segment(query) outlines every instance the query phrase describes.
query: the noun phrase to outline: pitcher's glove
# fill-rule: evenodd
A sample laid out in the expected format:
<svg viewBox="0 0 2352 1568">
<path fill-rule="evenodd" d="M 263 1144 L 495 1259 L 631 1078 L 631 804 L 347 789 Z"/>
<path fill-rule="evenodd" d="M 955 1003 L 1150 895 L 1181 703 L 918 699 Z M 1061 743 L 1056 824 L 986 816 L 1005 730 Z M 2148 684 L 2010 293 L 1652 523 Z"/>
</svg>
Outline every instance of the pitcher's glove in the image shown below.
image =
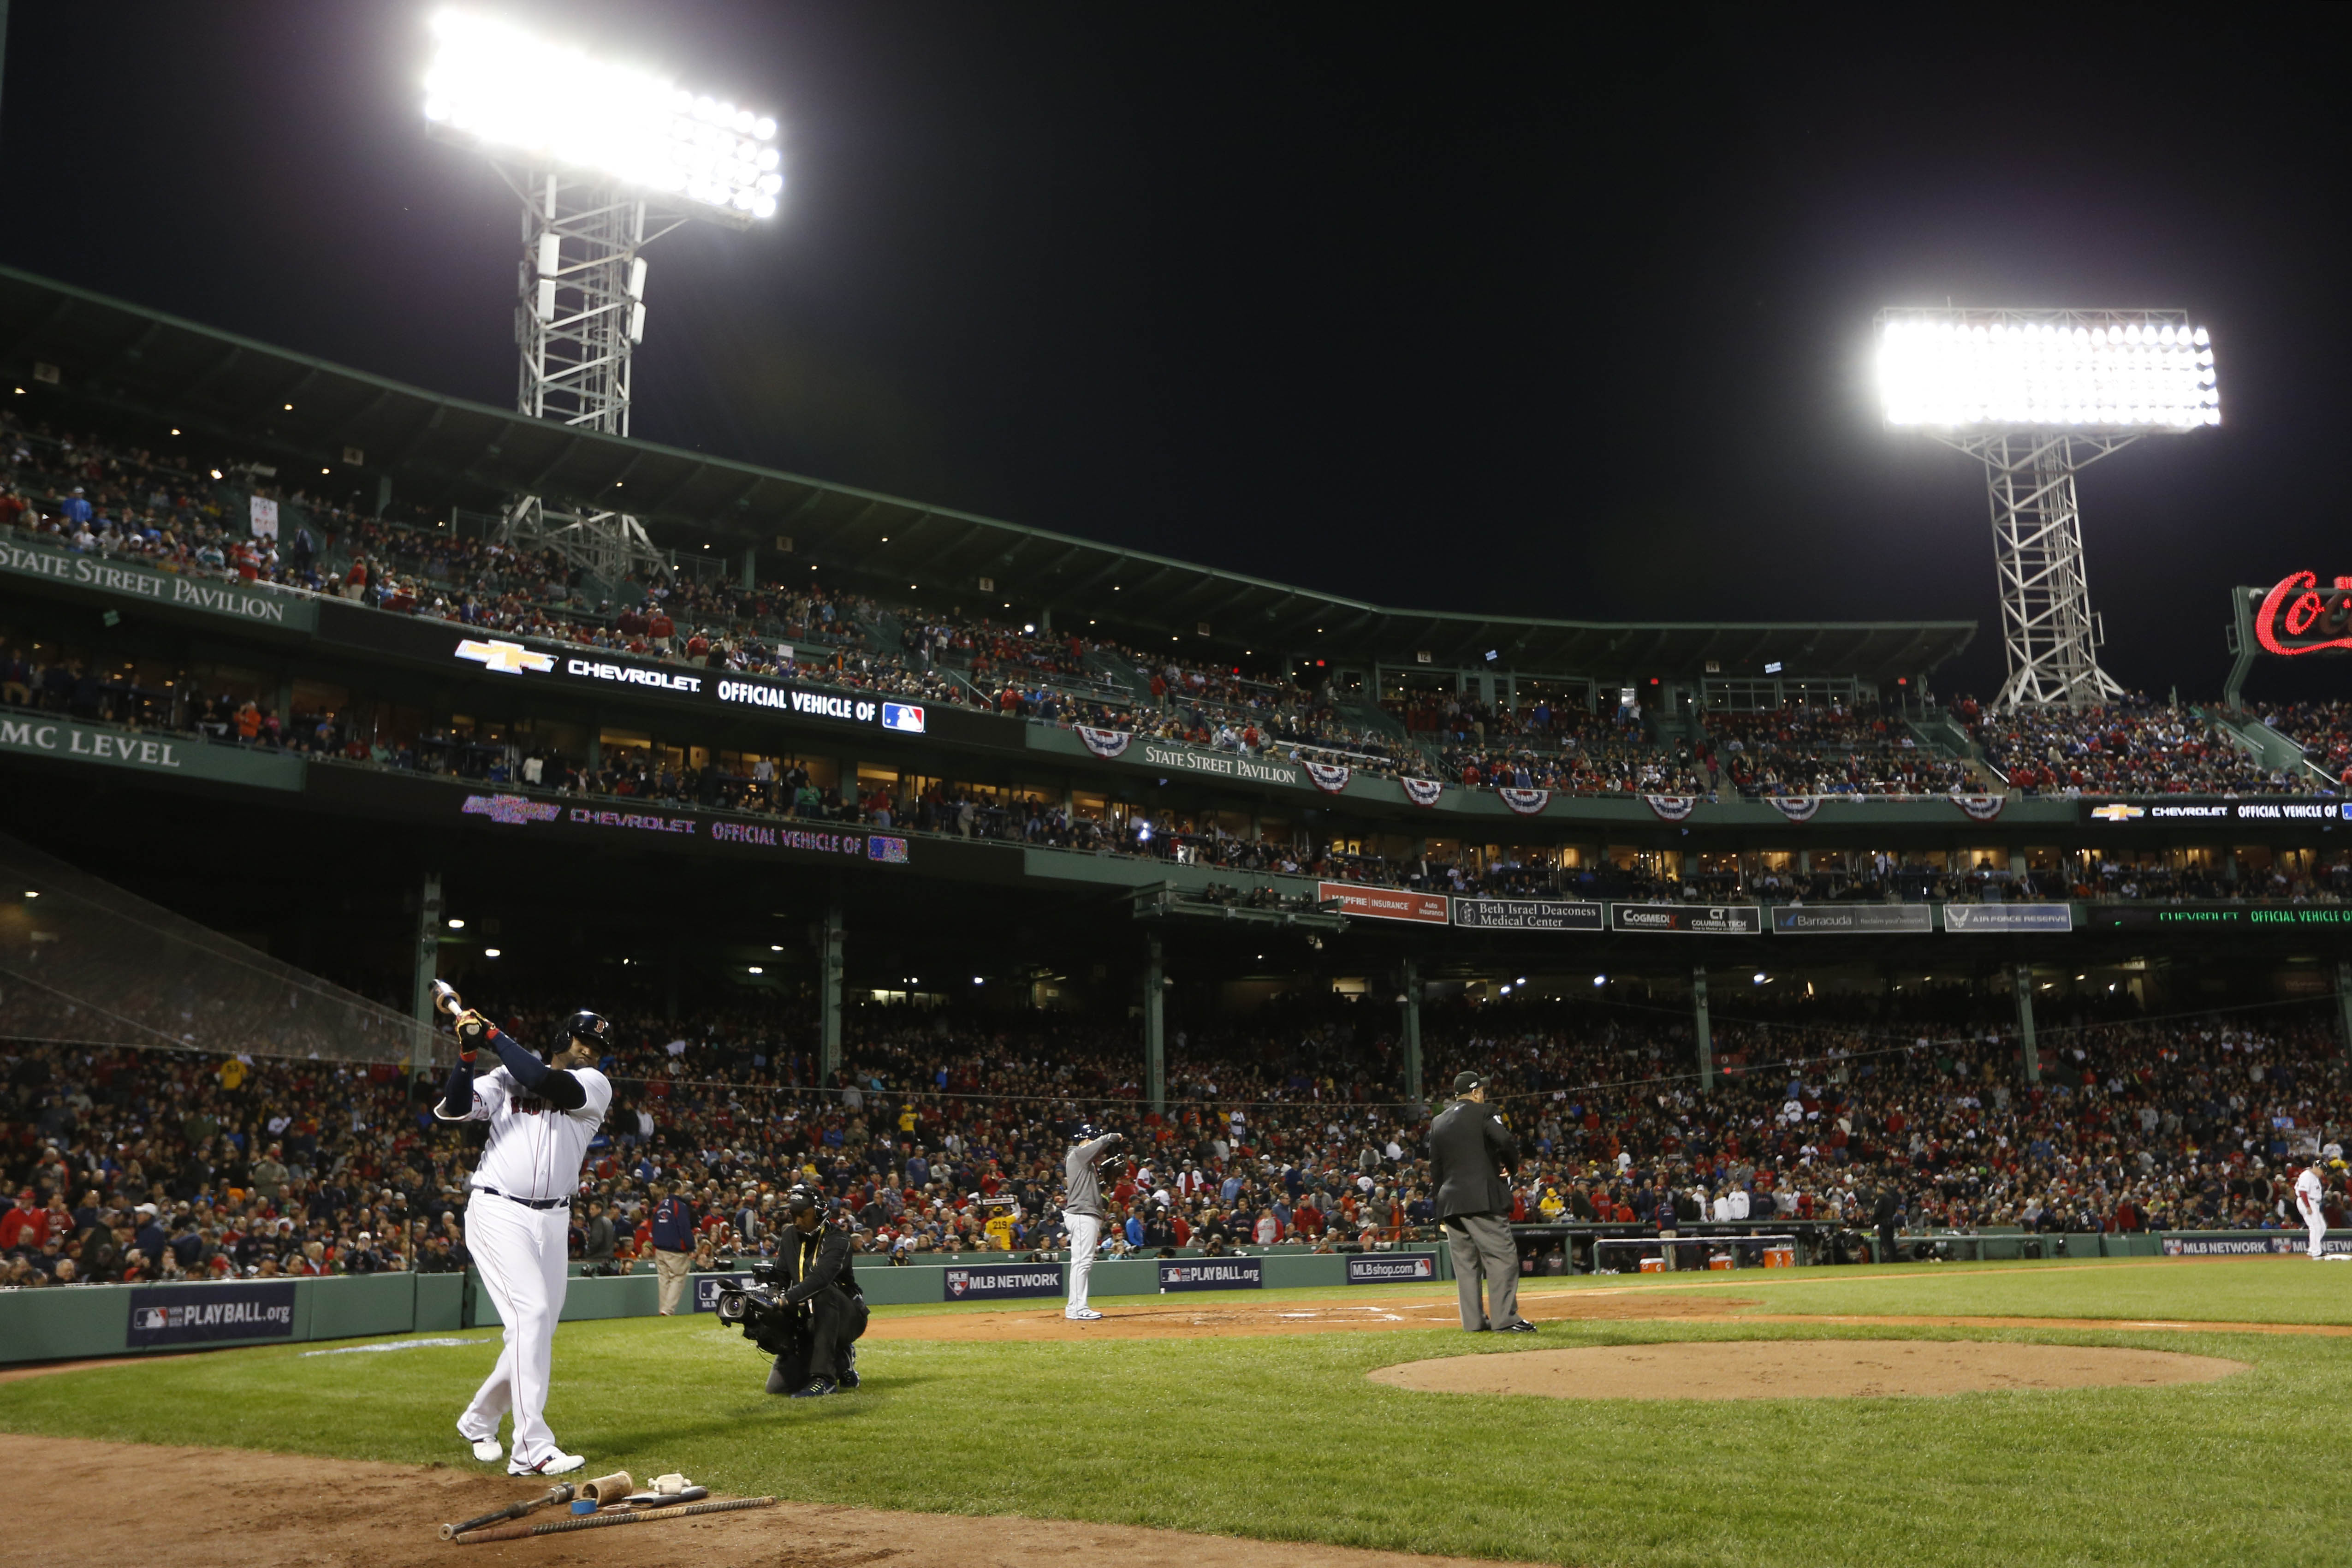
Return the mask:
<svg viewBox="0 0 2352 1568">
<path fill-rule="evenodd" d="M 478 1050 L 486 1043 L 492 1026 L 476 1011 L 468 1008 L 457 1018 L 455 1025 L 460 1048 L 460 1060 L 473 1062 Z"/>
</svg>

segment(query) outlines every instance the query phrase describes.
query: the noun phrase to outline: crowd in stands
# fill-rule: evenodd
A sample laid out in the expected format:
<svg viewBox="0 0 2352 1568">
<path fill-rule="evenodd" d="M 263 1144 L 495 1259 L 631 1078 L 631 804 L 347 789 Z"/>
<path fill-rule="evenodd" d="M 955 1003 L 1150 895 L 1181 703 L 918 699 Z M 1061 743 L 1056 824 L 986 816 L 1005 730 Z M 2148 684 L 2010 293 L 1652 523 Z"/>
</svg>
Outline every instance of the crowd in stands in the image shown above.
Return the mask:
<svg viewBox="0 0 2352 1568">
<path fill-rule="evenodd" d="M 2189 709 L 2135 696 L 2081 710 L 1980 710 L 1972 700 L 1959 705 L 1959 714 L 1982 747 L 1986 759 L 2014 788 L 2029 795 L 2077 795 L 2189 794 L 2204 795 L 2309 794 L 2318 782 L 2310 773 L 2264 769 L 2234 737 Z"/>
<path fill-rule="evenodd" d="M 1433 1004 L 1424 1014 L 1429 1082 L 1476 1069 L 1523 1144 L 1512 1217 L 1656 1227 L 1720 1215 L 1719 1199 L 1750 1217 L 1865 1226 L 1895 1216 L 1924 1229 L 2118 1230 L 2294 1226 L 2286 1185 L 2308 1152 L 2352 1130 L 2341 1041 L 2324 1007 L 2155 1021 L 2113 1007 L 2044 1026 L 2042 1081 L 2028 1084 L 1997 1004 L 1958 986 L 1943 992 L 1719 1008 L 1712 1093 L 1695 1076 L 1688 1024 L 1667 1005 L 1544 1001 Z M 1066 1137 L 1081 1120 L 1119 1126 L 1130 1141 L 1108 1177 L 1114 1249 L 1361 1246 L 1433 1237 L 1421 1107 L 1402 1101 L 1391 1007 L 1301 997 L 1176 1028 L 1170 1040 L 1168 1114 L 1146 1105 L 1132 1026 L 1052 1015 L 861 1008 L 843 1072 L 817 1085 L 805 1018 L 725 1013 L 678 1024 L 654 1011 L 614 1010 L 615 1041 L 601 1064 L 617 1090 L 573 1209 L 573 1254 L 590 1268 L 646 1267 L 656 1186 L 689 1200 L 705 1263 L 772 1246 L 780 1193 L 803 1181 L 836 1198 L 863 1250 L 902 1262 L 932 1253 L 1053 1247 Z M 460 1211 L 480 1132 L 432 1119 L 433 1081 L 386 1067 L 0 1041 L 0 1178 L 19 1199 L 0 1220 L 0 1282 L 12 1286 L 451 1268 L 466 1263 Z M 534 1045 L 571 1001 L 491 1012 Z M 2347 1202 L 2339 1169 L 2326 1176 L 2336 1224 Z"/>
<path fill-rule="evenodd" d="M 1922 745 L 1901 718 L 1838 703 L 1793 707 L 1771 712 L 1709 712 L 1702 716 L 1705 740 L 1701 756 L 1710 791 L 1720 793 L 1727 784 L 1744 796 L 1906 795 L 1972 792 L 1980 787 L 1965 760 L 1939 754 Z"/>
<path fill-rule="evenodd" d="M 2305 762 L 2329 779 L 2342 784 L 2352 773 L 2352 701 L 2338 700 L 2260 706 L 2257 713 L 2269 727 L 2302 747 Z"/>
</svg>

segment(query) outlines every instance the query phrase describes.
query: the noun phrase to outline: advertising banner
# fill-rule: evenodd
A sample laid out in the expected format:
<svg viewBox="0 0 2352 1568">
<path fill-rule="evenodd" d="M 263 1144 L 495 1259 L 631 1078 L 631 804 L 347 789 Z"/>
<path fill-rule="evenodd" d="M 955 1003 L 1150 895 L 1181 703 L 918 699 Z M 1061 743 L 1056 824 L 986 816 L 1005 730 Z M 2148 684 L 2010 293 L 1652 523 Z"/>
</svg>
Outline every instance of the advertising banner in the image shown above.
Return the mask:
<svg viewBox="0 0 2352 1568">
<path fill-rule="evenodd" d="M 305 595 L 230 581 L 165 573 L 37 545 L 0 542 L 0 574 L 39 580 L 97 592 L 115 600 L 195 612 L 264 626 L 307 630 L 316 626 L 316 603 Z"/>
<path fill-rule="evenodd" d="M 1066 1289 L 1064 1263 L 989 1264 L 950 1267 L 943 1270 L 943 1300 L 951 1301 L 1063 1296 Z"/>
<path fill-rule="evenodd" d="M 1433 1280 L 1437 1278 L 1435 1256 L 1429 1253 L 1381 1253 L 1347 1256 L 1347 1284 L 1396 1283 Z"/>
<path fill-rule="evenodd" d="M 692 1277 L 694 1289 L 693 1310 L 698 1313 L 715 1311 L 719 1294 L 723 1289 L 742 1289 L 752 1283 L 751 1275 L 740 1274 L 697 1274 Z"/>
<path fill-rule="evenodd" d="M 1611 930 L 1619 932 L 1669 932 L 1693 934 L 1760 934 L 1763 928 L 1761 907 L 1751 905 L 1711 906 L 1611 903 Z"/>
<path fill-rule="evenodd" d="M 2322 927 L 2352 928 L 2352 906 L 2256 906 L 2224 904 L 2099 906 L 2086 913 L 2086 926 L 2095 930 L 2157 930 L 2184 931 L 2195 929 L 2287 931 Z"/>
<path fill-rule="evenodd" d="M 2250 825 L 2293 825 L 2352 819 L 2352 802 L 2331 800 L 2171 800 L 2139 803 L 2115 801 L 2084 804 L 2084 823 L 2107 826 L 2186 822 L 2241 823 Z"/>
<path fill-rule="evenodd" d="M 1326 881 L 1318 884 L 1318 900 L 1339 900 L 1342 912 L 1348 916 L 1442 924 L 1449 923 L 1449 900 L 1445 895 Z"/>
<path fill-rule="evenodd" d="M 1229 778 L 1238 781 L 1281 784 L 1299 788 L 1314 787 L 1297 763 L 1273 758 L 1202 750 L 1151 739 L 1129 752 L 1128 760 L 1148 767 Z"/>
<path fill-rule="evenodd" d="M 132 1291 L 126 1343 L 133 1349 L 230 1341 L 292 1338 L 296 1287 L 291 1280 L 142 1287 Z"/>
<path fill-rule="evenodd" d="M 304 786 L 307 764 L 295 755 L 208 742 L 182 734 L 135 731 L 43 714 L 0 718 L 0 750 L 158 775 L 239 784 L 263 788 L 299 790 Z"/>
<path fill-rule="evenodd" d="M 1771 928 L 1776 934 L 1900 933 L 1929 933 L 1934 929 L 1931 907 L 1925 904 L 1776 905 L 1769 910 Z"/>
<path fill-rule="evenodd" d="M 2066 932 L 2074 930 L 2072 905 L 2064 903 L 1982 905 L 1947 904 L 1943 908 L 1943 929 L 1948 933 Z"/>
<path fill-rule="evenodd" d="M 1454 898 L 1453 901 L 1453 924 L 1469 929 L 1601 931 L 1606 929 L 1604 906 L 1601 902 Z"/>
<path fill-rule="evenodd" d="M 616 838 L 659 835 L 675 843 L 707 845 L 722 852 L 765 858 L 771 856 L 901 867 L 913 863 L 913 845 L 908 837 L 851 830 L 799 818 L 741 818 L 687 810 L 620 809 L 512 793 L 468 794 L 457 797 L 457 813 L 507 828 L 550 830 Z"/>
<path fill-rule="evenodd" d="M 1158 1264 L 1160 1292 L 1181 1290 L 1255 1289 L 1263 1288 L 1263 1267 L 1261 1258 L 1243 1257 L 1228 1258 L 1162 1260 Z"/>
</svg>

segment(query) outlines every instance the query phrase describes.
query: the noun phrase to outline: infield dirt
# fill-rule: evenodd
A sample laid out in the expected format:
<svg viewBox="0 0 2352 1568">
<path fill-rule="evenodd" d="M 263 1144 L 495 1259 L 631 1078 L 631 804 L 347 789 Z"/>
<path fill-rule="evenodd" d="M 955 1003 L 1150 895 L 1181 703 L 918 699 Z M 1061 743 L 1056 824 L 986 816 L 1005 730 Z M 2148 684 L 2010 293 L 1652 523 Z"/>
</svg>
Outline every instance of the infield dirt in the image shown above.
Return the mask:
<svg viewBox="0 0 2352 1568">
<path fill-rule="evenodd" d="M 443 1543 L 436 1528 L 544 1491 L 545 1483 L 456 1470 L 206 1448 L 132 1445 L 0 1434 L 0 1466 L 41 1497 L 96 1500 L 97 1506 L 48 1512 L 37 1527 L 12 1527 L 5 1556 L 12 1568 L 88 1568 L 89 1563 L 166 1562 L 254 1568 L 394 1568 L 609 1564 L 642 1568 L 846 1568 L 887 1562 L 891 1568 L 1035 1568 L 1058 1563 L 1160 1568 L 1472 1568 L 1472 1561 L 1082 1522 L 892 1512 L 822 1504 L 785 1503 L 768 1509 L 477 1545 Z"/>
</svg>

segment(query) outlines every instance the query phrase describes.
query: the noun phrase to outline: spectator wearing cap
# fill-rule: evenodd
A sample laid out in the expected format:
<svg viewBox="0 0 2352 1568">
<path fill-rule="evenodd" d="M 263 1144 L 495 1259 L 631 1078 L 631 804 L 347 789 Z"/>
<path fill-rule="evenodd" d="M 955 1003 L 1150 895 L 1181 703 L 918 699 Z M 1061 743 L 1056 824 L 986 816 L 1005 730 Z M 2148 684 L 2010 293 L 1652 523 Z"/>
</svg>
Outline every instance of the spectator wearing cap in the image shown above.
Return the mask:
<svg viewBox="0 0 2352 1568">
<path fill-rule="evenodd" d="M 1431 1180 L 1436 1190 L 1435 1208 L 1447 1238 L 1457 1283 L 1463 1328 L 1467 1331 L 1532 1332 L 1535 1327 L 1518 1315 L 1517 1307 L 1517 1252 L 1505 1217 L 1513 1203 L 1509 1182 L 1520 1158 L 1517 1142 L 1486 1101 L 1486 1080 L 1473 1070 L 1457 1074 L 1454 1100 L 1433 1120 L 1428 1136 Z"/>
<path fill-rule="evenodd" d="M 18 1194 L 15 1206 L 0 1216 L 0 1254 L 37 1250 L 47 1235 L 46 1214 L 35 1192 L 28 1187 Z"/>
</svg>

